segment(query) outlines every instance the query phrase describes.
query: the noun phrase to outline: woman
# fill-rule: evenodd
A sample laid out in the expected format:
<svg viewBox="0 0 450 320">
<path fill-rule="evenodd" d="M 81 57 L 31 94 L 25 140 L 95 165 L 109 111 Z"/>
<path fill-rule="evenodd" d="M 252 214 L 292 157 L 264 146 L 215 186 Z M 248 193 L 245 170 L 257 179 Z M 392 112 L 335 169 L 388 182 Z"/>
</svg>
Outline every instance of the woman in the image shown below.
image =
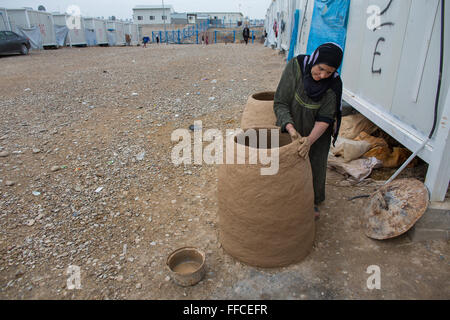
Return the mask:
<svg viewBox="0 0 450 320">
<path fill-rule="evenodd" d="M 274 109 L 277 119 L 277 125 L 281 127 L 282 132 L 288 132 L 292 138 L 298 140 L 299 144 L 298 152 L 300 156 L 306 159 L 308 154 L 312 169 L 314 193 L 315 211 L 316 220 L 319 218 L 319 210 L 317 206 L 325 200 L 325 187 L 328 156 L 332 134 L 334 138 L 333 143 L 337 140 L 341 119 L 342 80 L 336 70 L 340 67 L 343 56 L 343 49 L 334 43 L 325 43 L 317 48 L 312 55 L 301 55 L 293 59 L 287 64 L 275 94 Z"/>
</svg>

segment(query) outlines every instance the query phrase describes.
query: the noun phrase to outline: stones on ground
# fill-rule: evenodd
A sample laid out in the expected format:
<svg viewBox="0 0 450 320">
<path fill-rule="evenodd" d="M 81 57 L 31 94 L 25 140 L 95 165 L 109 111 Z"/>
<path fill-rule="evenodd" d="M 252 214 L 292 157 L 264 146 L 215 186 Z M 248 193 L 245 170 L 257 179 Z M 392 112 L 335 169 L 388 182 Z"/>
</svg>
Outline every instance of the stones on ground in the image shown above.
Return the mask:
<svg viewBox="0 0 450 320">
<path fill-rule="evenodd" d="M 98 187 L 95 191 L 96 193 L 100 193 L 104 188 L 102 187 Z"/>
<path fill-rule="evenodd" d="M 2 151 L 1 153 L 0 151 L 0 158 L 8 157 L 10 154 L 10 153 L 6 151 Z"/>
<path fill-rule="evenodd" d="M 56 172 L 60 170 L 61 170 L 61 166 L 52 166 L 51 168 L 51 172 Z"/>
<path fill-rule="evenodd" d="M 37 148 L 33 148 L 32 150 L 33 154 L 37 154 L 41 152 L 41 150 Z"/>
<path fill-rule="evenodd" d="M 141 283 L 137 283 L 139 284 L 136 284 L 136 289 L 141 289 L 142 288 L 142 284 Z"/>
<path fill-rule="evenodd" d="M 146 153 L 147 152 L 143 151 L 139 153 L 136 157 L 137 160 L 140 161 L 144 160 L 144 158 L 146 154 Z"/>
<path fill-rule="evenodd" d="M 32 193 L 34 196 L 38 196 L 42 194 L 41 193 L 37 191 L 33 191 Z"/>
<path fill-rule="evenodd" d="M 8 180 L 6 181 L 5 182 L 6 187 L 7 186 L 11 186 L 15 185 L 15 182 L 13 181 Z"/>
</svg>

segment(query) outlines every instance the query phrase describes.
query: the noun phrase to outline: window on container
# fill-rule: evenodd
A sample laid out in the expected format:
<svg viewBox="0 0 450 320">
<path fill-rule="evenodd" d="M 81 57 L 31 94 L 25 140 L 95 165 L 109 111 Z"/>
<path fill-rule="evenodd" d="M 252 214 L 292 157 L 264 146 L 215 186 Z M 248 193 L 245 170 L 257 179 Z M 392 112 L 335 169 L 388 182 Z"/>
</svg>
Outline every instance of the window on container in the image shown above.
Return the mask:
<svg viewBox="0 0 450 320">
<path fill-rule="evenodd" d="M 138 16 L 137 19 L 139 20 L 143 20 L 143 16 Z"/>
<path fill-rule="evenodd" d="M 155 16 L 150 16 L 150 20 L 155 20 Z"/>
<path fill-rule="evenodd" d="M 167 16 L 163 15 L 162 18 L 162 20 L 167 20 Z"/>
</svg>

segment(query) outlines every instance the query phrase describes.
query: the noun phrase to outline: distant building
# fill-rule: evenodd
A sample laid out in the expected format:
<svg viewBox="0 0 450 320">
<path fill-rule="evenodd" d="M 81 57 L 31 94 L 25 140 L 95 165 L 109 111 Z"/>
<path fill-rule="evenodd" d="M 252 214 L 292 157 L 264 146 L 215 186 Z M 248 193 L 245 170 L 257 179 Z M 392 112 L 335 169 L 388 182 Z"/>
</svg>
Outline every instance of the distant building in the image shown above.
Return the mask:
<svg viewBox="0 0 450 320">
<path fill-rule="evenodd" d="M 217 26 L 226 25 L 241 25 L 245 19 L 242 13 L 236 12 L 200 12 L 178 13 L 174 11 L 172 5 L 164 5 L 164 9 L 162 5 L 137 5 L 133 10 L 133 19 L 135 23 L 141 26 L 148 25 L 152 25 L 171 24 L 175 25 L 198 24 L 210 20 L 210 23 Z"/>
<path fill-rule="evenodd" d="M 212 24 L 238 25 L 243 23 L 244 17 L 242 13 L 236 12 L 203 12 L 201 13 L 197 13 L 197 16 L 201 15 L 202 17 L 207 16 L 209 20 L 210 19 Z"/>
<path fill-rule="evenodd" d="M 141 25 L 158 25 L 166 23 L 167 24 L 172 24 L 172 17 L 171 17 L 174 12 L 172 5 L 165 5 L 164 7 L 161 5 L 140 5 L 133 8 L 133 19 L 136 24 Z"/>
<path fill-rule="evenodd" d="M 242 13 L 234 12 L 192 12 L 190 13 L 183 13 L 183 15 L 186 15 L 187 23 L 190 24 L 196 24 L 201 23 L 207 20 L 210 20 L 211 24 L 216 25 L 238 25 L 244 21 L 244 17 Z M 172 20 L 176 16 L 182 15 L 178 13 L 174 13 L 176 14 L 172 14 Z"/>
<path fill-rule="evenodd" d="M 184 25 L 188 24 L 189 15 L 186 13 L 173 13 L 172 12 L 171 17 L 172 24 L 177 25 Z"/>
</svg>

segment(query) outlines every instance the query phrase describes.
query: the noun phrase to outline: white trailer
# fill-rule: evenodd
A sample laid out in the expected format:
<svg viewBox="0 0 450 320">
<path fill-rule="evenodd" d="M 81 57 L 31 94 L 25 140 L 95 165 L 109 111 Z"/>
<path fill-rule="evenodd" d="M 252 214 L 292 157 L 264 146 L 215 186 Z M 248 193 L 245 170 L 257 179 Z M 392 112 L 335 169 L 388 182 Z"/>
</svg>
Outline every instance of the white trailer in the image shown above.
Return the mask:
<svg viewBox="0 0 450 320">
<path fill-rule="evenodd" d="M 106 21 L 101 19 L 95 18 L 84 18 L 84 25 L 85 29 L 94 30 L 96 39 L 96 45 L 108 45 L 107 30 Z"/>
<path fill-rule="evenodd" d="M 343 99 L 382 129 L 414 153 L 429 164 L 425 183 L 430 193 L 431 201 L 444 201 L 448 189 L 450 177 L 450 70 L 447 62 L 450 61 L 450 6 L 446 6 L 444 14 L 445 30 L 442 84 L 440 90 L 440 98 L 436 116 L 436 129 L 432 138 L 428 140 L 435 118 L 435 101 L 437 94 L 440 63 L 441 16 L 442 0 L 359 0 L 350 2 L 344 59 L 341 73 L 344 86 Z M 294 8 L 301 10 L 297 44 L 295 48 L 295 55 L 305 54 L 307 50 L 315 5 L 316 1 L 304 0 L 290 0 Z M 284 0 L 273 0 L 267 12 L 266 21 L 266 30 L 269 34 L 266 45 L 276 45 L 279 50 L 281 43 L 280 33 L 275 37 L 273 29 L 275 21 L 279 23 Z M 294 20 L 290 15 L 286 21 Z"/>
<path fill-rule="evenodd" d="M 84 21 L 81 17 L 79 21 L 75 21 L 75 23 L 71 23 L 69 20 L 70 16 L 66 14 L 53 14 L 54 23 L 57 25 L 66 26 L 70 29 L 67 38 L 67 45 L 74 46 L 86 46 L 87 44 L 86 37 L 86 33 L 84 25 Z M 67 21 L 69 21 L 69 25 L 68 25 Z"/>
<path fill-rule="evenodd" d="M 4 8 L 0 8 L 0 31 L 11 31 L 11 27 L 9 21 L 8 15 L 6 9 Z"/>
<path fill-rule="evenodd" d="M 426 182 L 432 201 L 444 201 L 449 184 L 450 172 L 450 71 L 448 64 L 450 57 L 450 6 L 446 6 L 445 13 L 444 65 L 438 110 L 436 130 L 432 138 L 428 139 L 435 117 L 435 101 L 437 93 L 440 59 L 441 21 L 441 0 L 406 0 L 398 1 L 372 0 L 351 1 L 346 46 L 342 72 L 344 87 L 343 98 L 356 109 L 413 152 L 420 150 L 418 156 L 429 164 Z"/>
<path fill-rule="evenodd" d="M 140 42 L 140 37 L 139 28 L 138 24 L 132 23 L 130 27 L 131 28 L 132 40 L 132 45 L 133 45 L 137 46 Z"/>
<path fill-rule="evenodd" d="M 131 45 L 134 46 L 138 45 L 139 41 L 139 32 L 138 25 L 133 23 L 126 23 L 124 24 L 125 28 L 125 34 L 129 34 L 131 37 Z"/>
<path fill-rule="evenodd" d="M 125 44 L 125 36 L 124 23 L 119 21 L 113 20 L 108 20 L 107 23 L 107 29 L 114 34 L 115 44 L 113 45 L 120 46 L 124 46 Z"/>
<path fill-rule="evenodd" d="M 23 8 L 21 9 L 7 9 L 7 13 L 9 18 L 10 24 L 12 31 L 16 31 L 18 27 L 19 28 L 29 28 L 38 27 L 40 31 L 42 39 L 42 45 L 45 47 L 54 47 L 58 48 L 54 27 L 54 23 L 52 14 L 47 12 L 31 10 L 27 8 Z"/>
</svg>

